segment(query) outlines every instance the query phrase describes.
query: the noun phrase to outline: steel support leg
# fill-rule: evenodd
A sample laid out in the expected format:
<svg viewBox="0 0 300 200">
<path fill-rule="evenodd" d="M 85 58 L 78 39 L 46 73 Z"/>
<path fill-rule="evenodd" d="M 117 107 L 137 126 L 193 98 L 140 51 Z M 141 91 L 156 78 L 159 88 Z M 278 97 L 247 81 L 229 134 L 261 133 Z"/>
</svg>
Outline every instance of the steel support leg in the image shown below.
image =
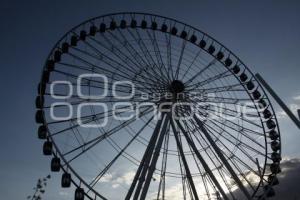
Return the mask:
<svg viewBox="0 0 300 200">
<path fill-rule="evenodd" d="M 161 148 L 168 128 L 169 122 L 169 117 L 166 116 L 165 120 L 164 121 L 162 129 L 160 133 L 158 141 L 152 158 L 150 166 L 149 166 L 147 175 L 142 191 L 141 195 L 140 200 L 144 200 L 145 199 L 151 182 L 156 166 L 160 153 Z"/>
<path fill-rule="evenodd" d="M 145 199 L 155 168 L 160 152 L 160 151 L 163 141 L 165 135 L 167 130 L 167 126 L 169 123 L 169 121 L 165 113 L 163 113 L 161 118 L 157 123 L 153 133 L 150 140 L 143 157 L 130 188 L 125 198 L 125 200 L 130 200 L 133 194 L 133 200 L 137 200 L 141 194 L 140 200 L 141 199 Z M 163 123 L 163 128 L 162 126 Z"/>
<path fill-rule="evenodd" d="M 171 118 L 171 122 L 170 122 L 172 127 L 176 142 L 177 146 L 178 147 L 181 158 L 186 172 L 187 178 L 191 187 L 195 200 L 199 200 L 199 199 L 194 182 L 193 181 L 193 177 L 192 179 L 191 173 L 188 166 L 182 146 L 179 139 L 179 135 L 174 124 L 173 120 Z"/>
<path fill-rule="evenodd" d="M 280 98 L 271 87 L 262 77 L 261 75 L 257 73 L 255 76 L 259 81 L 266 89 L 276 101 L 295 124 L 300 130 L 300 122 L 297 118 L 287 106 Z M 299 119 L 300 117 L 300 112 L 298 109 Z"/>
</svg>

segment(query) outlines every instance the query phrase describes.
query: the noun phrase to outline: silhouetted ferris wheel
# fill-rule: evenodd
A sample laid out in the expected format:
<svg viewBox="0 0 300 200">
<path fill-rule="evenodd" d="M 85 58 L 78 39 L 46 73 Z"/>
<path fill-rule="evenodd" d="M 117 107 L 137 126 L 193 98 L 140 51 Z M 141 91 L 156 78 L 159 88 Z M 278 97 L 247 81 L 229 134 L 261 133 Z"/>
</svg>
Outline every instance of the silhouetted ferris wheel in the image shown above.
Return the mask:
<svg viewBox="0 0 300 200">
<path fill-rule="evenodd" d="M 116 13 L 102 16 L 85 21 L 69 31 L 57 42 L 47 58 L 39 85 L 36 101 L 36 121 L 39 125 L 38 138 L 45 140 L 42 151 L 46 155 L 52 155 L 51 170 L 56 172 L 62 170 L 61 187 L 75 186 L 75 200 L 90 199 L 128 200 L 133 199 L 179 199 L 207 200 L 220 199 L 226 200 L 243 199 L 264 199 L 276 195 L 273 186 L 279 184 L 276 174 L 280 172 L 281 147 L 278 123 L 272 105 L 263 89 L 253 74 L 236 55 L 209 35 L 191 26 L 173 19 L 156 15 L 141 13 Z M 242 108 L 252 112 L 240 112 Z"/>
</svg>

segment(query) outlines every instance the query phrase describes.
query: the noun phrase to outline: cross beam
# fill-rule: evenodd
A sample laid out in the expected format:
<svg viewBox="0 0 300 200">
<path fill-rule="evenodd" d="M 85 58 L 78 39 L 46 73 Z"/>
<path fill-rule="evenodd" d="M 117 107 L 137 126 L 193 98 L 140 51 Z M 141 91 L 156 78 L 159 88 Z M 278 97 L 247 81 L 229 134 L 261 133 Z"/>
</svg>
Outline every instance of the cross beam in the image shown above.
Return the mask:
<svg viewBox="0 0 300 200">
<path fill-rule="evenodd" d="M 264 87 L 271 95 L 275 100 L 281 107 L 284 111 L 295 124 L 300 130 L 300 122 L 297 118 L 287 106 L 280 98 L 271 87 L 262 77 L 261 75 L 257 73 L 255 76 Z M 298 113 L 300 119 L 300 112 L 298 109 Z"/>
</svg>

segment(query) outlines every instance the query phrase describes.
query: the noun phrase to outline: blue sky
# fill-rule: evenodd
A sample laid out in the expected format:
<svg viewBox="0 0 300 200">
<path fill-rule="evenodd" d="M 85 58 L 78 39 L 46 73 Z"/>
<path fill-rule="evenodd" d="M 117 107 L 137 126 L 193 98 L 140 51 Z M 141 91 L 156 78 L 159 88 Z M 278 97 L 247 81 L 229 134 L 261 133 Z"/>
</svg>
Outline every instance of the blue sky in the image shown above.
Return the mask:
<svg viewBox="0 0 300 200">
<path fill-rule="evenodd" d="M 296 1 L 285 2 L 281 1 L 204 1 L 140 1 L 91 1 L 48 1 L 44 0 L 36 1 L 11 1 L 5 0 L 0 3 L 1 38 L 0 57 L 1 64 L 0 85 L 2 92 L 0 102 L 1 109 L 0 182 L 0 192 L 3 199 L 25 199 L 35 184 L 36 179 L 49 173 L 49 165 L 50 159 L 41 155 L 42 144 L 36 137 L 36 125 L 34 120 L 36 88 L 39 78 L 42 65 L 54 43 L 68 30 L 79 23 L 89 18 L 108 13 L 123 11 L 136 11 L 160 14 L 181 20 L 202 30 L 214 37 L 238 55 L 250 68 L 254 72 L 259 72 L 272 86 L 287 104 L 300 105 L 300 89 L 299 85 L 300 69 L 299 49 L 300 43 L 300 29 L 299 25 L 300 15 L 300 3 Z M 280 121 L 283 144 L 283 153 L 285 157 L 300 157 L 299 145 L 300 137 L 300 132 L 286 117 L 282 117 Z M 44 199 L 73 199 L 66 194 L 72 190 L 61 190 L 59 176 L 55 174 L 49 185 Z"/>
</svg>

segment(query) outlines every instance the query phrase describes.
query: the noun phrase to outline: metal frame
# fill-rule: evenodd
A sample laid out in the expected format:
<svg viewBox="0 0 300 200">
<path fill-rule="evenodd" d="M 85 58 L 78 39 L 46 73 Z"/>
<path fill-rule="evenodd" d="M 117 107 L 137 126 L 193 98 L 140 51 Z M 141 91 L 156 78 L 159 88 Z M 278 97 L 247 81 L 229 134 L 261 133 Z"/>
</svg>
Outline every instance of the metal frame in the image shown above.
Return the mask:
<svg viewBox="0 0 300 200">
<path fill-rule="evenodd" d="M 169 118 L 164 115 L 164 121 L 162 130 L 159 131 L 162 121 L 157 124 L 153 135 L 159 136 L 158 141 L 153 139 L 153 144 L 157 144 L 157 149 L 150 148 L 151 150 L 146 150 L 143 160 L 140 165 L 139 169 L 144 176 L 146 182 L 139 180 L 140 174 L 137 174 L 135 180 L 138 184 L 134 197 L 136 200 L 140 195 L 140 199 L 145 199 L 158 157 L 157 151 L 161 149 L 164 137 L 168 127 L 167 127 L 169 122 L 173 130 L 174 131 L 177 144 L 180 142 L 176 128 L 172 119 L 168 122 Z M 253 75 L 252 72 L 248 69 L 238 57 L 216 40 L 200 30 L 181 22 L 170 18 L 144 13 L 138 13 L 127 12 L 123 13 L 117 13 L 100 16 L 86 21 L 73 28 L 62 37 L 56 44 L 49 54 L 48 58 L 52 57 L 54 51 L 59 48 L 62 42 L 71 35 L 74 35 L 85 24 L 95 23 L 93 21 L 100 21 L 104 18 L 114 18 L 114 16 L 127 15 L 134 17 L 139 15 L 140 16 L 155 18 L 160 18 L 171 21 L 175 23 L 180 24 L 198 33 L 203 37 L 217 45 L 224 50 L 225 54 L 238 64 L 243 67 L 243 71 L 249 74 L 253 80 L 259 79 Z M 250 199 L 250 196 L 242 185 L 238 180 L 238 178 L 230 166 L 226 161 L 225 157 L 222 156 L 220 149 L 216 146 L 204 127 L 201 121 L 195 119 L 200 128 L 207 138 L 220 158 L 234 177 L 235 180 L 247 198 Z M 185 157 L 182 148 L 178 147 L 185 170 L 188 176 L 188 180 L 191 186 L 195 199 L 198 199 L 197 194 L 191 175 L 188 175 L 189 171 Z M 87 184 L 72 168 L 64 158 L 51 136 L 50 130 L 48 129 L 50 135 L 49 139 L 53 142 L 56 152 L 62 159 L 68 167 L 68 168 L 83 184 Z M 181 131 L 185 136 L 200 161 L 205 167 L 205 160 L 201 159 L 201 156 L 196 147 L 189 138 L 188 134 L 184 132 L 184 129 L 177 120 L 176 122 Z M 271 104 L 266 94 L 258 81 L 257 80 L 258 87 L 265 97 L 274 115 L 275 113 Z M 244 84 L 240 80 L 238 75 L 236 77 L 254 102 L 251 93 L 246 88 Z M 131 195 L 135 188 L 135 184 L 132 184 L 131 188 L 127 195 L 126 199 L 130 199 Z M 226 200 L 226 194 L 225 194 L 220 185 L 218 188 Z M 94 193 L 98 195 L 100 198 L 105 199 L 105 198 L 92 189 Z M 150 167 L 151 171 L 144 167 L 149 164 L 151 159 Z M 214 178 L 212 172 L 210 175 L 216 184 L 217 180 Z M 266 132 L 264 123 L 261 119 L 261 123 L 265 132 Z M 206 170 L 210 171 L 208 166 L 206 164 Z M 264 174 L 266 165 L 264 165 L 263 172 Z M 278 125 L 277 120 L 275 115 L 276 124 Z M 87 193 L 86 195 L 91 199 L 91 197 Z M 46 63 L 43 70 L 43 72 L 46 68 Z M 224 62 L 219 61 L 225 66 Z M 265 163 L 268 161 L 266 156 Z M 267 144 L 267 140 L 265 140 L 265 144 Z M 265 154 L 268 154 L 267 149 Z M 137 28 L 141 28 L 139 25 Z"/>
</svg>

